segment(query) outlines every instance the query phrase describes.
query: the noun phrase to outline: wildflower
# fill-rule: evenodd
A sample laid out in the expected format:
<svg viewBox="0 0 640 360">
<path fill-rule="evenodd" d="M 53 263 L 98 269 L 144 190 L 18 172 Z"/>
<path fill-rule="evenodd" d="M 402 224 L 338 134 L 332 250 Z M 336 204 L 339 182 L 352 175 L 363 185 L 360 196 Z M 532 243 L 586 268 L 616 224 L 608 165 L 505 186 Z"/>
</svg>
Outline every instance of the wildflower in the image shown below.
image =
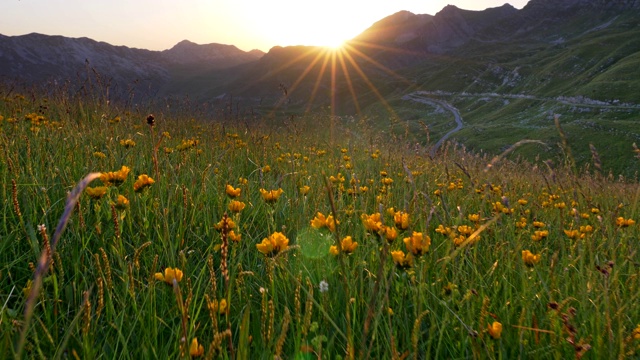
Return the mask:
<svg viewBox="0 0 640 360">
<path fill-rule="evenodd" d="M 592 233 L 594 229 L 593 228 L 591 225 L 588 225 L 584 226 L 580 226 L 579 229 L 580 233 L 584 234 L 588 233 Z"/>
<path fill-rule="evenodd" d="M 226 226 L 227 230 L 230 230 L 235 228 L 236 226 L 235 222 L 229 217 L 225 217 L 217 223 L 214 227 L 217 231 L 222 231 L 224 224 L 225 218 L 226 220 Z"/>
<path fill-rule="evenodd" d="M 461 234 L 466 236 L 471 235 L 474 231 L 475 230 L 471 227 L 467 225 L 460 225 L 462 226 L 458 226 L 457 231 Z"/>
<path fill-rule="evenodd" d="M 277 201 L 280 196 L 283 192 L 284 191 L 280 188 L 277 190 L 271 190 L 267 191 L 267 190 L 261 188 L 260 191 L 263 198 L 267 203 L 273 203 Z"/>
<path fill-rule="evenodd" d="M 530 267 L 536 264 L 540 261 L 542 255 L 538 254 L 534 254 L 532 253 L 528 250 L 523 250 L 522 253 L 522 258 L 525 265 Z"/>
<path fill-rule="evenodd" d="M 310 187 L 306 185 L 299 188 L 299 191 L 301 195 L 306 196 L 308 193 L 310 189 Z"/>
<path fill-rule="evenodd" d="M 177 268 L 171 268 L 169 267 L 165 269 L 164 274 L 160 272 L 157 273 L 156 272 L 154 276 L 156 280 L 165 282 L 169 285 L 173 285 L 173 281 L 179 282 L 182 280 L 183 276 L 183 272 Z"/>
<path fill-rule="evenodd" d="M 129 205 L 129 201 L 126 197 L 122 195 L 118 195 L 115 205 L 116 208 L 120 210 L 122 210 L 126 209 Z"/>
<path fill-rule="evenodd" d="M 164 153 L 166 154 L 170 154 L 174 152 L 174 149 L 169 147 L 164 147 Z"/>
<path fill-rule="evenodd" d="M 521 216 L 520 221 L 516 222 L 516 227 L 520 229 L 522 229 L 526 227 L 527 223 L 527 219 Z"/>
<path fill-rule="evenodd" d="M 197 338 L 197 337 L 192 339 L 189 349 L 189 355 L 192 357 L 199 357 L 203 355 L 204 353 L 204 349 L 203 345 L 199 344 Z"/>
<path fill-rule="evenodd" d="M 378 232 L 380 236 L 384 236 L 386 240 L 390 243 L 394 241 L 397 237 L 398 234 L 396 229 L 392 227 L 386 226 L 381 226 L 381 228 Z"/>
<path fill-rule="evenodd" d="M 225 190 L 227 195 L 232 198 L 236 198 L 236 197 L 240 196 L 241 192 L 241 188 L 235 188 L 231 185 L 227 184 Z"/>
<path fill-rule="evenodd" d="M 554 207 L 557 209 L 560 209 L 561 210 L 566 208 L 566 204 L 564 202 L 560 202 L 555 204 L 554 203 Z"/>
<path fill-rule="evenodd" d="M 271 167 L 268 165 L 266 165 L 261 169 L 263 173 L 267 173 L 271 171 Z"/>
<path fill-rule="evenodd" d="M 230 240 L 237 243 L 238 242 L 240 242 L 242 235 L 240 234 L 236 234 L 232 229 L 227 235 Z"/>
<path fill-rule="evenodd" d="M 633 331 L 632 336 L 635 340 L 640 340 L 640 323 Z"/>
<path fill-rule="evenodd" d="M 549 231 L 547 230 L 536 230 L 532 236 L 531 237 L 532 240 L 535 241 L 539 241 L 543 239 L 544 238 L 548 237 L 549 233 Z"/>
<path fill-rule="evenodd" d="M 408 268 L 412 266 L 413 264 L 413 257 L 410 253 L 405 255 L 404 251 L 398 250 L 397 251 L 393 251 L 391 252 L 392 258 L 395 264 L 400 268 Z"/>
<path fill-rule="evenodd" d="M 401 211 L 395 212 L 394 219 L 395 226 L 399 229 L 404 230 L 408 229 L 409 225 L 409 214 Z"/>
<path fill-rule="evenodd" d="M 238 213 L 242 211 L 245 207 L 246 206 L 244 202 L 236 201 L 237 200 L 233 200 L 229 203 L 228 207 L 229 211 L 236 213 Z"/>
<path fill-rule="evenodd" d="M 319 284 L 319 289 L 321 293 L 327 292 L 329 288 L 328 282 L 327 281 L 323 279 Z"/>
<path fill-rule="evenodd" d="M 478 223 L 480 220 L 480 214 L 469 214 L 468 217 L 469 221 L 476 223 Z"/>
<path fill-rule="evenodd" d="M 408 251 L 414 255 L 419 256 L 423 254 L 428 252 L 431 242 L 430 237 L 419 232 L 414 231 L 411 237 L 404 238 L 403 243 L 404 241 L 406 247 Z"/>
<path fill-rule="evenodd" d="M 335 176 L 330 176 L 329 179 L 332 183 L 344 183 L 345 181 L 345 177 L 340 173 L 339 173 L 334 177 Z"/>
<path fill-rule="evenodd" d="M 330 215 L 326 217 L 320 212 L 318 212 L 316 216 L 311 221 L 311 226 L 316 229 L 320 229 L 324 227 L 328 227 L 333 233 L 335 229 L 336 222 L 332 215 Z M 337 223 L 339 224 L 339 220 Z"/>
<path fill-rule="evenodd" d="M 453 230 L 449 227 L 446 227 L 441 224 L 435 229 L 436 232 L 446 236 L 449 236 L 453 234 Z"/>
<path fill-rule="evenodd" d="M 288 248 L 289 239 L 285 235 L 280 232 L 275 232 L 267 238 L 264 238 L 260 244 L 256 244 L 257 249 L 262 253 L 267 256 L 274 256 Z"/>
<path fill-rule="evenodd" d="M 152 178 L 145 174 L 141 174 L 143 175 L 139 175 L 133 186 L 135 192 L 140 192 L 142 191 L 156 182 L 152 179 Z"/>
<path fill-rule="evenodd" d="M 97 158 L 102 158 L 102 159 L 106 158 L 106 154 L 105 154 L 102 152 L 98 151 L 93 153 L 93 156 Z"/>
<path fill-rule="evenodd" d="M 491 324 L 489 324 L 487 330 L 490 336 L 495 339 L 500 339 L 502 330 L 502 324 L 499 322 L 495 321 Z"/>
<path fill-rule="evenodd" d="M 392 178 L 386 177 L 381 179 L 382 184 L 387 186 L 391 185 L 394 181 Z"/>
<path fill-rule="evenodd" d="M 92 199 L 97 200 L 101 199 L 106 193 L 107 192 L 107 188 L 106 186 L 103 186 L 99 187 L 87 187 L 85 191 Z"/>
<path fill-rule="evenodd" d="M 120 170 L 113 172 L 108 172 L 100 174 L 100 179 L 106 186 L 110 186 L 114 185 L 117 186 L 121 185 L 126 179 L 131 169 L 126 166 L 122 166 Z"/>
<path fill-rule="evenodd" d="M 368 231 L 375 232 L 379 232 L 381 229 L 382 225 L 381 218 L 381 214 L 379 213 L 375 213 L 371 215 L 362 214 L 361 219 L 366 230 Z"/>
<path fill-rule="evenodd" d="M 632 219 L 626 219 L 623 217 L 619 217 L 617 218 L 616 219 L 616 225 L 619 227 L 627 227 L 631 226 L 635 224 L 635 221 Z"/>
<path fill-rule="evenodd" d="M 221 315 L 227 313 L 228 309 L 228 305 L 227 300 L 223 298 L 219 301 L 215 300 L 212 301 L 207 303 L 207 305 L 209 309 L 212 313 L 217 313 Z"/>
<path fill-rule="evenodd" d="M 523 206 L 528 204 L 528 201 L 525 199 L 519 199 L 518 202 L 518 204 Z"/>
<path fill-rule="evenodd" d="M 123 139 L 121 140 L 120 141 L 120 145 L 124 146 L 126 148 L 130 148 L 135 146 L 137 144 L 131 139 Z"/>
<path fill-rule="evenodd" d="M 531 224 L 533 224 L 534 228 L 542 228 L 546 226 L 544 222 L 536 221 L 535 221 Z"/>
<path fill-rule="evenodd" d="M 577 239 L 581 237 L 581 235 L 579 231 L 574 229 L 568 230 L 564 229 L 564 231 L 565 235 L 571 239 Z"/>
</svg>

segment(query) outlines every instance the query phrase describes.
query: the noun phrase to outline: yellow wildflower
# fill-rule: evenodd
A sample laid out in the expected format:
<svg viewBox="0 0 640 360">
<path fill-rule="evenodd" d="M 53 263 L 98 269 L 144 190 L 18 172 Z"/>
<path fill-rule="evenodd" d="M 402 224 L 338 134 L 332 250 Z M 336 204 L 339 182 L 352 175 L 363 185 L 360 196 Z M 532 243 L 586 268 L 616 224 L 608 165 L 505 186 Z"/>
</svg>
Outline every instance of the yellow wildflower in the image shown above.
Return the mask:
<svg viewBox="0 0 640 360">
<path fill-rule="evenodd" d="M 525 265 L 530 267 L 536 264 L 540 261 L 542 255 L 538 254 L 534 254 L 532 253 L 528 250 L 523 250 L 522 253 L 522 258 Z"/>
<path fill-rule="evenodd" d="M 227 235 L 230 240 L 237 243 L 238 242 L 240 242 L 242 235 L 240 234 L 236 234 L 232 229 Z"/>
<path fill-rule="evenodd" d="M 105 195 L 107 191 L 107 187 L 106 186 L 103 186 L 99 187 L 87 187 L 85 190 L 88 196 L 89 195 L 92 199 L 96 200 L 100 199 Z"/>
<path fill-rule="evenodd" d="M 480 220 L 480 214 L 469 214 L 468 217 L 469 221 L 476 223 L 478 223 Z"/>
<path fill-rule="evenodd" d="M 391 252 L 392 258 L 395 264 L 400 268 L 408 268 L 412 266 L 413 264 L 413 257 L 410 253 L 405 255 L 404 251 L 398 250 L 397 251 L 393 251 Z"/>
<path fill-rule="evenodd" d="M 411 237 L 404 238 L 403 243 L 404 241 L 406 247 L 408 251 L 414 255 L 419 256 L 423 254 L 428 252 L 431 242 L 431 238 L 427 235 L 423 235 L 423 233 L 414 231 Z"/>
<path fill-rule="evenodd" d="M 338 224 L 341 222 L 335 220 L 332 215 L 330 215 L 326 217 L 320 212 L 318 212 L 316 216 L 311 221 L 311 225 L 313 228 L 320 229 L 324 227 L 328 227 L 330 231 L 334 232 L 335 230 L 336 223 Z"/>
<path fill-rule="evenodd" d="M 346 236 L 341 240 L 341 244 L 342 252 L 346 254 L 350 254 L 354 252 L 358 245 L 358 243 L 354 241 L 353 240 L 351 236 Z M 338 249 L 336 245 L 332 245 L 329 250 L 332 255 L 338 255 L 340 251 Z"/>
<path fill-rule="evenodd" d="M 226 217 L 226 225 L 227 230 L 230 230 L 235 228 L 236 226 L 235 222 L 229 217 Z M 225 218 L 222 218 L 215 226 L 214 224 L 214 228 L 218 231 L 222 231 L 225 219 Z"/>
<path fill-rule="evenodd" d="M 106 159 L 106 154 L 102 153 L 104 152 L 96 151 L 98 152 L 94 152 L 93 155 L 95 157 L 104 159 L 105 157 Z"/>
<path fill-rule="evenodd" d="M 616 225 L 619 227 L 627 227 L 631 226 L 635 224 L 635 221 L 632 219 L 626 219 L 623 217 L 619 217 L 617 218 L 616 219 Z"/>
<path fill-rule="evenodd" d="M 236 198 L 236 197 L 240 196 L 241 192 L 241 188 L 235 188 L 231 185 L 227 184 L 225 190 L 227 195 L 232 198 Z"/>
<path fill-rule="evenodd" d="M 398 234 L 396 229 L 393 227 L 386 226 L 382 226 L 379 232 L 380 236 L 384 236 L 386 240 L 390 243 L 394 241 L 397 237 Z"/>
<path fill-rule="evenodd" d="M 120 170 L 113 172 L 108 172 L 100 174 L 100 179 L 106 186 L 110 186 L 114 185 L 117 186 L 121 185 L 126 179 L 131 169 L 126 166 L 122 166 Z"/>
<path fill-rule="evenodd" d="M 145 188 L 149 187 L 156 182 L 152 178 L 145 174 L 141 174 L 143 175 L 139 175 L 133 186 L 135 192 L 140 192 L 144 190 Z"/>
<path fill-rule="evenodd" d="M 535 241 L 539 241 L 543 239 L 544 238 L 548 237 L 549 233 L 549 231 L 547 230 L 536 230 L 532 236 L 531 237 L 532 240 Z"/>
<path fill-rule="evenodd" d="M 215 300 L 212 301 L 207 303 L 207 305 L 209 309 L 212 313 L 217 313 L 221 315 L 226 314 L 229 308 L 228 307 L 227 300 L 223 298 L 219 301 Z"/>
<path fill-rule="evenodd" d="M 632 336 L 635 340 L 640 340 L 640 323 L 633 331 Z"/>
<path fill-rule="evenodd" d="M 579 231 L 574 229 L 569 230 L 565 229 L 564 230 L 565 235 L 571 239 L 577 239 L 581 237 L 581 235 Z"/>
<path fill-rule="evenodd" d="M 489 324 L 487 330 L 490 336 L 495 339 L 500 339 L 502 330 L 502 324 L 499 322 L 495 321 L 491 324 Z"/>
<path fill-rule="evenodd" d="M 280 188 L 277 190 L 271 190 L 267 191 L 267 190 L 261 188 L 260 191 L 263 198 L 267 203 L 272 203 L 277 201 L 280 196 L 283 192 L 284 191 Z"/>
<path fill-rule="evenodd" d="M 199 344 L 197 338 L 197 337 L 192 339 L 189 349 L 189 355 L 192 357 L 199 357 L 203 355 L 204 353 L 204 349 L 203 345 Z"/>
<path fill-rule="evenodd" d="M 244 202 L 236 201 L 237 200 L 233 200 L 229 203 L 228 207 L 229 211 L 236 213 L 238 213 L 242 211 L 245 207 L 246 206 Z"/>
<path fill-rule="evenodd" d="M 299 191 L 301 195 L 306 196 L 310 190 L 310 187 L 306 185 L 299 188 Z"/>
<path fill-rule="evenodd" d="M 381 229 L 382 225 L 381 218 L 381 214 L 379 213 L 375 213 L 371 215 L 361 214 L 361 219 L 366 230 L 368 231 L 375 232 L 379 232 Z"/>
<path fill-rule="evenodd" d="M 115 205 L 116 208 L 120 210 L 122 210 L 126 209 L 129 205 L 129 201 L 126 197 L 122 195 L 118 195 Z"/>
<path fill-rule="evenodd" d="M 134 147 L 137 144 L 131 139 L 122 139 L 121 141 L 120 139 L 120 144 L 126 148 Z"/>
<path fill-rule="evenodd" d="M 408 229 L 409 225 L 409 214 L 401 211 L 395 212 L 394 219 L 395 226 L 399 229 L 404 230 Z"/>
<path fill-rule="evenodd" d="M 260 244 L 256 244 L 257 249 L 262 253 L 267 256 L 274 256 L 288 248 L 289 239 L 285 235 L 280 232 L 275 232 L 267 238 L 264 238 Z"/>
<path fill-rule="evenodd" d="M 179 282 L 182 280 L 183 276 L 183 272 L 177 268 L 171 268 L 169 267 L 165 269 L 164 274 L 160 272 L 157 273 L 156 272 L 154 276 L 156 280 L 165 282 L 169 285 L 173 285 L 173 281 Z"/>
</svg>

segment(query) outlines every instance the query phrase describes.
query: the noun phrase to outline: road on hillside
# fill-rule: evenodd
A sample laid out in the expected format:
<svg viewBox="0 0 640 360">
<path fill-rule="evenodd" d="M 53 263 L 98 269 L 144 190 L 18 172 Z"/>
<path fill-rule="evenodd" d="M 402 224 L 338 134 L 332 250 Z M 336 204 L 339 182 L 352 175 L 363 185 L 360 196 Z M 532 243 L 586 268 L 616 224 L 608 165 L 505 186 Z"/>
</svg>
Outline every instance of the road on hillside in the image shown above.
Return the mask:
<svg viewBox="0 0 640 360">
<path fill-rule="evenodd" d="M 448 132 L 441 138 L 437 142 L 431 149 L 430 153 L 430 157 L 433 158 L 439 148 L 450 136 L 459 131 L 463 128 L 463 124 L 461 115 L 457 108 L 448 103 L 444 101 L 426 97 L 426 94 L 418 92 L 409 94 L 402 97 L 403 100 L 412 101 L 421 103 L 433 106 L 439 106 L 447 110 L 453 114 L 456 123 L 456 127 Z"/>
</svg>

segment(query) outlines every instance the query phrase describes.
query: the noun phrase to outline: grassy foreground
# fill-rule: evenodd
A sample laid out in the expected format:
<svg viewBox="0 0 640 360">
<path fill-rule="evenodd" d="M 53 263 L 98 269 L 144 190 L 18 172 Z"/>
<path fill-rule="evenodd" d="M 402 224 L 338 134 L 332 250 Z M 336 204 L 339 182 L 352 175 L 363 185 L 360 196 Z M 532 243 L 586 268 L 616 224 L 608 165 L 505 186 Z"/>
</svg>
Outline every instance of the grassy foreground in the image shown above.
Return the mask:
<svg viewBox="0 0 640 360">
<path fill-rule="evenodd" d="M 638 184 L 585 173 L 570 167 L 553 169 L 541 161 L 535 164 L 481 158 L 449 144 L 435 159 L 428 159 L 428 149 L 416 148 L 399 137 L 385 138 L 364 123 L 319 115 L 285 121 L 274 119 L 213 120 L 186 113 L 171 116 L 158 113 L 159 109 L 123 109 L 88 100 L 5 93 L 0 102 L 0 195 L 3 216 L 0 220 L 0 354 L 24 358 L 296 358 L 300 359 L 391 358 L 620 358 L 640 356 L 640 263 L 638 253 Z M 64 217 L 66 198 L 88 174 L 90 182 Z M 65 231 L 56 226 L 68 219 Z"/>
</svg>

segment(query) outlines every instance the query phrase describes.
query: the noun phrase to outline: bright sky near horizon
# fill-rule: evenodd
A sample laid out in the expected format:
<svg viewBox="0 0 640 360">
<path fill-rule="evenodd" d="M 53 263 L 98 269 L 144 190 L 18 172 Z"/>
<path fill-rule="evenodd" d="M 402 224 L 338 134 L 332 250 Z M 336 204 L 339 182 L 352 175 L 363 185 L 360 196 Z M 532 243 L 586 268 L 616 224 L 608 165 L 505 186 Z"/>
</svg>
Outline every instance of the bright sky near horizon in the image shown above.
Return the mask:
<svg viewBox="0 0 640 360">
<path fill-rule="evenodd" d="M 357 35 L 377 21 L 402 10 L 407 10 L 417 14 L 435 14 L 448 4 L 469 10 L 480 10 L 509 3 L 520 10 L 529 0 L 331 0 L 315 1 L 293 0 L 152 0 L 1 0 L 0 5 L 0 34 L 12 36 L 36 32 L 48 35 L 61 35 L 69 37 L 87 37 L 112 44 L 154 50 L 165 50 L 185 39 L 201 44 L 216 43 L 234 45 L 243 50 L 259 49 L 265 51 L 274 46 L 304 45 L 335 46 Z"/>
</svg>

